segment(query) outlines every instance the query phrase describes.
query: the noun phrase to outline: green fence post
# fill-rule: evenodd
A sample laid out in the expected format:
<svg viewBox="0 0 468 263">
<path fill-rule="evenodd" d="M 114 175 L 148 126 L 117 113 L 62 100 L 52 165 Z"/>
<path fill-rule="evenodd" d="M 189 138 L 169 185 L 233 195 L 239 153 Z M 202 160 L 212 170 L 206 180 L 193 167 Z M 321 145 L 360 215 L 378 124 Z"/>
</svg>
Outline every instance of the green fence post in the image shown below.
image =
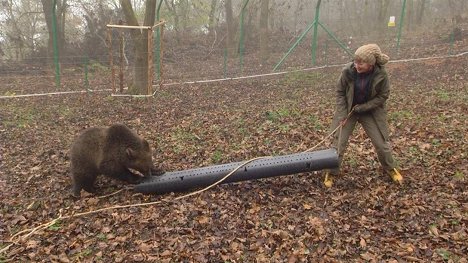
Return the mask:
<svg viewBox="0 0 468 263">
<path fill-rule="evenodd" d="M 317 23 L 327 32 L 327 34 L 345 51 L 351 57 L 353 56 L 352 52 L 346 47 L 344 43 L 343 43 L 327 28 L 320 22 Z"/>
<path fill-rule="evenodd" d="M 84 59 L 84 78 L 85 78 L 84 82 L 86 89 L 90 89 L 89 88 L 88 71 L 89 59 L 90 58 L 86 57 Z"/>
<path fill-rule="evenodd" d="M 275 71 L 281 66 L 284 61 L 289 55 L 297 46 L 302 40 L 314 25 L 316 24 L 315 21 L 313 23 L 308 26 L 308 27 L 301 35 L 298 39 L 293 45 L 281 59 L 274 68 L 273 71 Z"/>
<path fill-rule="evenodd" d="M 228 52 L 226 47 L 224 50 L 224 57 L 223 68 L 223 72 L 224 78 L 227 78 L 227 62 Z"/>
<path fill-rule="evenodd" d="M 276 71 L 277 69 L 301 41 L 310 30 L 313 26 L 314 28 L 314 33 L 312 45 L 312 61 L 315 66 L 316 61 L 316 57 L 317 41 L 318 26 L 320 25 L 335 42 L 345 51 L 346 51 L 349 56 L 353 56 L 350 50 L 329 30 L 319 21 L 319 12 L 321 1 L 322 0 L 318 0 L 316 8 L 315 18 L 313 23 L 309 25 L 307 29 L 303 32 L 299 38 L 288 51 L 281 59 L 274 68 L 273 71 Z"/>
<path fill-rule="evenodd" d="M 404 18 L 405 14 L 406 4 L 406 0 L 404 0 L 403 3 L 402 9 L 400 17 L 399 27 L 397 39 L 397 51 L 399 51 L 400 43 L 401 33 L 403 25 Z"/>
<path fill-rule="evenodd" d="M 455 28 L 450 34 L 450 45 L 449 54 L 452 55 L 453 53 L 454 42 L 455 36 Z"/>
<path fill-rule="evenodd" d="M 316 54 L 318 33 L 319 15 L 321 0 L 318 0 L 317 3 L 315 13 L 314 25 L 314 29 L 312 43 L 312 64 L 315 65 L 316 65 Z"/>
<path fill-rule="evenodd" d="M 245 9 L 249 1 L 250 0 L 244 0 L 241 12 L 240 19 L 240 39 L 239 44 L 240 62 L 240 68 L 241 74 L 243 71 L 243 62 L 244 44 L 244 17 Z"/>
<path fill-rule="evenodd" d="M 52 20 L 53 40 L 54 61 L 55 69 L 55 76 L 56 88 L 59 89 L 61 85 L 60 82 L 60 71 L 58 46 L 57 39 L 57 35 L 56 6 L 56 0 L 54 0 L 52 10 Z"/>
<path fill-rule="evenodd" d="M 325 48 L 324 46 L 325 51 L 324 53 L 325 61 L 325 65 L 328 65 L 328 38 L 325 42 Z"/>
</svg>

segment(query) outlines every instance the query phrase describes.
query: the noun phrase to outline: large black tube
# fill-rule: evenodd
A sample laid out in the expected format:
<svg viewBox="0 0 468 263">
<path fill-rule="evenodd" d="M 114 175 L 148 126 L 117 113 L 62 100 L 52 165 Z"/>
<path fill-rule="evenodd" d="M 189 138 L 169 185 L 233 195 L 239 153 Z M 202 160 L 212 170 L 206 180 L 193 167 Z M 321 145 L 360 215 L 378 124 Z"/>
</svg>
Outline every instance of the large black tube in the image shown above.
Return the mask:
<svg viewBox="0 0 468 263">
<path fill-rule="evenodd" d="M 285 175 L 319 170 L 333 168 L 337 168 L 339 164 L 337 153 L 334 149 L 329 149 L 312 152 L 308 152 L 265 158 L 256 160 L 246 165 L 239 169 L 225 180 L 221 183 L 227 183 Z M 171 192 L 187 191 L 194 188 L 205 187 L 219 180 L 243 163 L 243 162 L 232 163 L 173 172 L 168 172 L 161 176 L 148 178 L 143 182 L 135 186 L 135 191 L 142 193 L 154 193 L 161 194 Z"/>
</svg>

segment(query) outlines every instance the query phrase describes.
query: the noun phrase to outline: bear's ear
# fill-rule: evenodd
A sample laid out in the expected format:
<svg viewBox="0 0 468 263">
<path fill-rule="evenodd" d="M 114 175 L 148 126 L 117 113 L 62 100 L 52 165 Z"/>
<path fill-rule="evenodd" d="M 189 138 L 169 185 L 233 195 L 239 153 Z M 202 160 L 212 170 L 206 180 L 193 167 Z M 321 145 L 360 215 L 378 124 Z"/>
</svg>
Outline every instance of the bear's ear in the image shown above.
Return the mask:
<svg viewBox="0 0 468 263">
<path fill-rule="evenodd" d="M 147 140 L 143 139 L 143 141 L 142 139 L 143 145 L 145 149 L 149 149 L 150 148 L 149 144 Z"/>
<path fill-rule="evenodd" d="M 136 155 L 136 152 L 130 148 L 127 148 L 126 151 L 127 157 L 131 160 L 135 159 Z"/>
</svg>

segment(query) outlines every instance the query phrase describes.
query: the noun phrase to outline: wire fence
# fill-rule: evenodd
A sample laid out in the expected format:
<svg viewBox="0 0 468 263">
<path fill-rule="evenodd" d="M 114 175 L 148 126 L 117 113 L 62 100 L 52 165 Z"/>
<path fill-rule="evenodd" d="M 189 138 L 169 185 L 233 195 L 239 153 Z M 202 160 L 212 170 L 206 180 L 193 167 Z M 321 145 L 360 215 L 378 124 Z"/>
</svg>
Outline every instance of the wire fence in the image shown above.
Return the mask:
<svg viewBox="0 0 468 263">
<path fill-rule="evenodd" d="M 229 50 L 225 48 L 225 34 L 220 33 L 213 35 L 183 35 L 182 38 L 169 30 L 163 37 L 162 63 L 163 83 L 166 84 L 215 79 L 231 78 L 272 73 L 275 66 L 291 47 L 302 32 L 271 32 L 268 42 L 269 55 L 266 60 L 261 59 L 258 37 L 252 33 L 246 35 L 242 54 L 239 54 L 239 46 Z M 46 51 L 28 59 L 3 61 L 0 65 L 0 96 L 9 96 L 42 93 L 90 90 L 105 90 L 111 88 L 111 76 L 109 46 L 104 35 L 102 41 L 93 50 L 92 58 L 89 54 L 89 49 L 78 45 L 70 49 L 72 51 L 60 57 L 60 74 L 61 84 L 58 88 L 55 82 L 56 75 L 53 67 L 48 64 L 54 56 Z M 396 28 L 391 28 L 378 34 L 355 37 L 330 27 L 329 30 L 334 31 L 337 37 L 349 50 L 353 51 L 362 44 L 377 43 L 386 54 L 393 60 L 452 55 L 467 52 L 467 40 L 466 31 L 455 38 L 451 27 L 432 32 L 420 32 L 414 36 L 404 33 L 397 49 Z M 316 64 L 312 64 L 312 34 L 308 33 L 276 71 L 288 71 L 320 66 L 345 63 L 352 59 L 338 44 L 329 37 L 325 31 L 319 30 L 317 45 Z M 129 30 L 114 31 L 112 47 L 115 67 L 122 67 L 124 74 L 124 86 L 130 85 L 132 79 L 135 53 Z M 155 71 L 153 85 L 157 83 L 159 75 Z M 123 48 L 123 57 L 118 51 Z M 84 36 L 72 36 L 78 38 Z"/>
</svg>

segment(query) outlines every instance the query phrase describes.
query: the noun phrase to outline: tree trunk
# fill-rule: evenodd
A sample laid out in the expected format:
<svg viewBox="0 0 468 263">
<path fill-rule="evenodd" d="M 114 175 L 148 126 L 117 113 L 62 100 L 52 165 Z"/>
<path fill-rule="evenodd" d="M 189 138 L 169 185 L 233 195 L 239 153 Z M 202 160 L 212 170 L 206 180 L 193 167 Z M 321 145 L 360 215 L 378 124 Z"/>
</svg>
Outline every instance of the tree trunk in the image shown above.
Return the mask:
<svg viewBox="0 0 468 263">
<path fill-rule="evenodd" d="M 180 20 L 177 8 L 176 9 L 176 4 L 174 0 L 171 0 L 169 3 L 168 0 L 164 0 L 164 2 L 167 8 L 172 14 L 174 18 L 174 23 L 173 27 L 175 32 L 176 32 L 176 39 L 178 43 L 181 39 L 180 34 L 181 25 L 180 24 Z"/>
<path fill-rule="evenodd" d="M 413 25 L 414 15 L 414 2 L 413 0 L 409 0 L 408 3 L 407 9 L 407 13 L 406 18 L 407 16 L 406 23 L 406 28 L 408 32 L 412 29 Z"/>
<path fill-rule="evenodd" d="M 268 32 L 269 10 L 269 0 L 262 0 L 261 3 L 260 24 L 259 22 L 260 32 L 260 56 L 263 63 L 265 63 L 267 60 L 269 56 L 269 48 L 268 44 L 269 36 Z"/>
<path fill-rule="evenodd" d="M 364 11 L 363 18 L 367 20 L 370 20 L 371 18 L 369 10 L 369 1 L 367 0 L 365 0 L 364 5 Z M 364 27 L 360 27 L 359 31 L 359 35 L 362 36 L 365 34 L 364 29 Z"/>
<path fill-rule="evenodd" d="M 7 21 L 11 25 L 13 30 L 12 31 L 3 33 L 6 35 L 7 39 L 13 43 L 14 43 L 15 50 L 15 54 L 14 58 L 17 60 L 23 59 L 24 57 L 22 49 L 23 45 L 24 46 L 22 34 L 20 26 L 18 24 L 18 20 L 15 16 L 15 12 L 13 10 L 13 3 L 11 1 L 9 2 L 5 5 L 7 10 L 5 12 L 9 18 Z"/>
<path fill-rule="evenodd" d="M 133 72 L 133 82 L 128 91 L 133 94 L 146 94 L 149 79 L 148 78 L 148 73 L 149 65 L 153 62 L 148 60 L 148 52 L 152 52 L 148 46 L 148 30 L 142 30 L 132 29 L 131 34 L 132 40 L 134 44 L 135 54 Z M 130 0 L 121 0 L 122 9 L 128 25 L 137 26 L 139 25 Z M 145 26 L 153 26 L 155 20 L 156 0 L 147 0 L 145 8 L 145 16 L 143 24 Z"/>
<path fill-rule="evenodd" d="M 421 25 L 423 16 L 424 15 L 426 0 L 420 0 L 420 4 L 418 10 L 418 12 L 416 20 L 416 24 L 419 26 Z"/>
<path fill-rule="evenodd" d="M 190 22 L 190 4 L 188 0 L 179 0 L 179 2 L 178 4 L 180 8 L 180 21 L 182 21 L 182 32 L 187 33 L 188 29 L 188 26 Z"/>
<path fill-rule="evenodd" d="M 390 1 L 388 0 L 380 0 L 379 3 L 379 11 L 377 21 L 381 22 L 382 21 L 387 21 L 388 9 Z M 376 28 L 382 37 L 386 29 L 387 25 L 385 24 L 387 23 L 375 23 Z"/>
<path fill-rule="evenodd" d="M 59 29 L 60 27 L 60 30 L 58 30 L 58 41 L 59 53 L 64 54 L 63 52 L 65 48 L 65 30 L 67 7 L 67 0 L 63 0 L 61 1 L 57 1 L 57 24 Z"/>
<path fill-rule="evenodd" d="M 208 34 L 211 35 L 213 34 L 214 30 L 214 24 L 215 16 L 217 5 L 218 0 L 212 0 L 211 3 L 210 11 L 209 15 L 208 28 Z"/>
<path fill-rule="evenodd" d="M 56 10 L 56 28 L 57 40 L 59 55 L 62 54 L 65 47 L 65 32 L 64 28 L 65 24 L 66 0 L 62 1 L 58 0 Z M 50 64 L 53 64 L 53 20 L 53 0 L 41 0 L 42 4 L 49 36 L 48 45 L 48 53 L 47 57 L 51 59 L 49 59 Z"/>
<path fill-rule="evenodd" d="M 228 52 L 227 52 L 230 57 L 235 56 L 237 53 L 236 45 L 234 41 L 234 36 L 235 32 L 234 23 L 232 4 L 232 0 L 225 0 L 225 4 L 226 20 L 227 30 L 226 47 Z"/>
</svg>

